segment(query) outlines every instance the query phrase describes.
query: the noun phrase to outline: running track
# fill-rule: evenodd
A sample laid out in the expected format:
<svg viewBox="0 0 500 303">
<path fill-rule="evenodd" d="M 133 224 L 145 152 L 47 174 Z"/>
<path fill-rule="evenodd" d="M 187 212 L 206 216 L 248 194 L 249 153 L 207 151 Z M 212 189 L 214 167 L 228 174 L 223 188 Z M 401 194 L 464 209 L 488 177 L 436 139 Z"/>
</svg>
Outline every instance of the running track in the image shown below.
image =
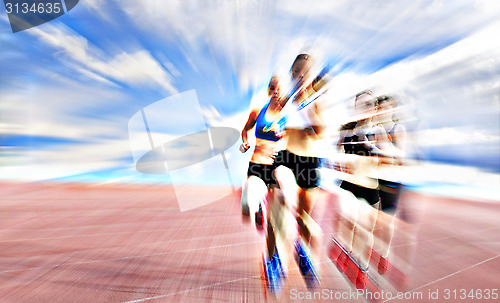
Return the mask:
<svg viewBox="0 0 500 303">
<path fill-rule="evenodd" d="M 16 184 L 0 183 L 0 302 L 265 302 L 260 273 L 260 256 L 265 239 L 251 224 L 242 224 L 239 208 L 239 193 L 197 209 L 180 214 L 172 188 L 156 186 L 100 186 L 51 183 L 47 184 Z M 414 193 L 407 193 L 404 200 L 414 206 L 414 225 L 417 231 L 417 242 L 414 252 L 413 269 L 408 290 L 422 293 L 422 298 L 411 300 L 393 300 L 389 302 L 499 302 L 492 299 L 444 299 L 444 289 L 469 290 L 500 288 L 500 202 L 468 201 L 424 196 Z M 288 281 L 280 298 L 267 298 L 271 301 L 288 302 L 333 302 L 332 298 L 299 300 L 299 296 L 308 294 L 297 268 L 292 263 Z M 323 276 L 321 290 L 339 294 L 355 291 L 325 256 L 322 266 Z M 333 234 L 330 225 L 335 209 L 335 200 L 325 199 L 323 223 L 326 238 Z M 404 247 L 396 233 L 394 252 Z M 428 292 L 440 291 L 438 300 L 428 299 Z M 338 300 L 342 302 L 366 302 L 352 297 Z"/>
</svg>

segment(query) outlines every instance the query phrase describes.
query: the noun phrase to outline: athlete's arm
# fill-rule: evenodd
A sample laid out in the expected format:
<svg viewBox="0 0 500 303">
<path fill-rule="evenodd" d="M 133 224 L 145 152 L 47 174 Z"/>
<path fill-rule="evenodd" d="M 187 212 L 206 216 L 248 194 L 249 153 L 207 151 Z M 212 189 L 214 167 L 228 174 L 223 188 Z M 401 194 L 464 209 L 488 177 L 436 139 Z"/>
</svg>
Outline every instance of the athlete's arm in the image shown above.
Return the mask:
<svg viewBox="0 0 500 303">
<path fill-rule="evenodd" d="M 393 146 L 389 140 L 388 134 L 382 126 L 375 126 L 374 132 L 375 136 L 375 140 L 376 142 L 372 149 L 375 154 L 379 157 L 379 164 L 387 164 L 392 165 L 394 161 L 394 150 Z"/>
<path fill-rule="evenodd" d="M 311 126 L 305 128 L 304 131 L 305 135 L 313 137 L 317 140 L 320 139 L 323 134 L 325 130 L 325 128 L 321 114 L 320 108 L 316 102 L 313 103 L 309 105 L 313 106 L 314 110 L 309 112 L 310 113 L 310 117 L 314 124 Z"/>
<path fill-rule="evenodd" d="M 403 125 L 399 124 L 397 124 L 394 132 L 393 135 L 394 136 L 393 141 L 397 142 L 396 146 L 393 143 L 394 153 L 394 158 L 395 164 L 399 165 L 403 165 L 403 160 L 405 156 L 406 148 L 406 129 Z"/>
<path fill-rule="evenodd" d="M 248 131 L 252 129 L 255 125 L 256 124 L 257 112 L 256 110 L 252 110 L 244 127 L 241 134 L 243 144 L 246 149 L 249 148 L 248 139 Z"/>
</svg>

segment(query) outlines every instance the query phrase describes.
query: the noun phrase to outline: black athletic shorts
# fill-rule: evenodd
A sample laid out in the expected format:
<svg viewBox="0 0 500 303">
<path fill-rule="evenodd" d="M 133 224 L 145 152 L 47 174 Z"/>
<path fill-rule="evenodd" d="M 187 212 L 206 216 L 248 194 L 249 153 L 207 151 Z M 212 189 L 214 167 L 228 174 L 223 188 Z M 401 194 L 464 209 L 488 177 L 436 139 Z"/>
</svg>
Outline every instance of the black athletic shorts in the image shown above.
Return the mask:
<svg viewBox="0 0 500 303">
<path fill-rule="evenodd" d="M 320 178 L 318 169 L 320 161 L 320 159 L 316 157 L 299 156 L 290 152 L 286 150 L 283 150 L 277 153 L 274 163 L 276 167 L 282 165 L 289 168 L 293 173 L 297 182 L 297 185 L 303 189 L 314 188 L 319 186 Z"/>
<path fill-rule="evenodd" d="M 276 167 L 275 165 L 259 164 L 253 162 L 249 162 L 249 167 L 247 172 L 247 176 L 249 177 L 253 175 L 259 177 L 268 186 L 277 184 L 277 182 L 274 175 L 274 171 Z"/>
<path fill-rule="evenodd" d="M 398 205 L 399 199 L 402 189 L 402 184 L 400 183 L 384 180 L 379 179 L 379 192 L 381 204 L 381 209 L 384 211 L 395 211 Z"/>
<path fill-rule="evenodd" d="M 366 200 L 370 205 L 372 205 L 376 204 L 379 200 L 379 190 L 360 186 L 346 181 L 342 181 L 340 188 L 344 189 L 351 192 L 352 193 L 358 198 L 362 198 Z"/>
</svg>

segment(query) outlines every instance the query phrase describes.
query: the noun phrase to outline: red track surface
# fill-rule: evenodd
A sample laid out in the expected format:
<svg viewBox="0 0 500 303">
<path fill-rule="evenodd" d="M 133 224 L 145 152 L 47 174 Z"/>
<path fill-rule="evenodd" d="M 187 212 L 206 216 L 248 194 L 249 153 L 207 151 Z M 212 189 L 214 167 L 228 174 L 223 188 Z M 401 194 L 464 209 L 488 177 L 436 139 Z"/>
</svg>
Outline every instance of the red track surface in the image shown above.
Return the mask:
<svg viewBox="0 0 500 303">
<path fill-rule="evenodd" d="M 265 301 L 260 274 L 260 259 L 265 239 L 251 224 L 242 224 L 239 207 L 239 193 L 214 203 L 188 212 L 180 213 L 172 188 L 155 186 L 107 186 L 51 184 L 1 184 L 0 193 L 0 302 L 254 302 Z M 422 294 L 422 298 L 410 300 L 393 300 L 389 302 L 499 302 L 492 299 L 460 299 L 460 289 L 470 290 L 499 288 L 500 272 L 500 204 L 426 197 L 412 193 L 406 195 L 405 200 L 417 205 L 415 226 L 419 229 L 409 289 Z M 307 291 L 296 266 L 291 264 L 288 282 L 280 298 L 270 298 L 271 301 L 299 302 L 366 302 L 362 298 L 299 300 L 299 296 L 314 296 Z M 340 294 L 356 291 L 325 255 L 322 266 L 323 278 L 320 293 Z M 330 221 L 334 215 L 335 203 L 327 203 L 322 221 L 327 238 L 332 234 Z M 445 300 L 445 289 L 456 290 L 457 299 Z M 396 234 L 394 253 L 403 248 L 405 244 L 398 243 Z M 438 300 L 429 299 L 428 294 L 438 290 Z M 387 289 L 395 294 L 396 289 Z M 381 285 L 391 285 L 383 281 Z"/>
</svg>

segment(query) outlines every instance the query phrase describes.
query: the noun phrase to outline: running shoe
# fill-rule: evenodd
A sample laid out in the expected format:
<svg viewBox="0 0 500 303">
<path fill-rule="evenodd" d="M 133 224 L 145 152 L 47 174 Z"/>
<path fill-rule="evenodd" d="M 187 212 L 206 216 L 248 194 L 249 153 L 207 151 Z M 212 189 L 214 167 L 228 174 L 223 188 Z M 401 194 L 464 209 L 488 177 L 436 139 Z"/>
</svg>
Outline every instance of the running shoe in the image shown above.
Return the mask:
<svg viewBox="0 0 500 303">
<path fill-rule="evenodd" d="M 277 271 L 281 278 L 287 279 L 287 271 L 285 267 L 283 265 L 280 258 L 277 249 L 275 253 L 273 256 L 273 257 L 272 261 L 274 262 L 274 266 L 277 270 Z"/>
<path fill-rule="evenodd" d="M 366 269 L 359 269 L 357 276 L 356 283 L 356 288 L 359 289 L 364 289 L 366 288 L 367 280 L 368 279 L 367 274 L 368 268 Z"/>
<path fill-rule="evenodd" d="M 384 257 L 380 256 L 380 259 L 378 265 L 378 272 L 380 275 L 384 275 L 388 270 L 389 263 L 388 262 L 387 257 Z"/>
<path fill-rule="evenodd" d="M 263 209 L 262 204 L 259 204 L 259 208 L 257 212 L 255 214 L 255 220 L 256 228 L 260 230 L 264 230 L 265 228 L 266 223 L 265 220 L 266 219 L 265 216 Z"/>
<path fill-rule="evenodd" d="M 336 261 L 336 265 L 339 271 L 340 272 L 342 273 L 346 271 L 349 260 L 349 257 L 342 249 Z"/>
<path fill-rule="evenodd" d="M 249 217 L 250 215 L 250 210 L 248 205 L 247 204 L 243 204 L 241 205 L 242 215 L 245 217 Z"/>
<path fill-rule="evenodd" d="M 331 260 L 335 263 L 339 256 L 342 252 L 342 249 L 334 242 L 330 248 L 329 251 L 329 256 Z"/>
<path fill-rule="evenodd" d="M 275 265 L 276 263 L 271 260 L 267 259 L 269 258 L 265 258 L 264 263 L 265 269 L 264 267 L 266 281 L 266 285 L 270 292 L 274 294 L 277 294 L 281 292 L 281 285 L 280 276 L 278 270 Z"/>
<path fill-rule="evenodd" d="M 312 263 L 312 262 L 301 241 L 295 241 L 296 256 L 296 260 L 299 266 L 300 271 L 304 278 L 306 285 L 308 289 L 313 289 L 318 287 L 319 283 L 319 276 Z"/>
</svg>

